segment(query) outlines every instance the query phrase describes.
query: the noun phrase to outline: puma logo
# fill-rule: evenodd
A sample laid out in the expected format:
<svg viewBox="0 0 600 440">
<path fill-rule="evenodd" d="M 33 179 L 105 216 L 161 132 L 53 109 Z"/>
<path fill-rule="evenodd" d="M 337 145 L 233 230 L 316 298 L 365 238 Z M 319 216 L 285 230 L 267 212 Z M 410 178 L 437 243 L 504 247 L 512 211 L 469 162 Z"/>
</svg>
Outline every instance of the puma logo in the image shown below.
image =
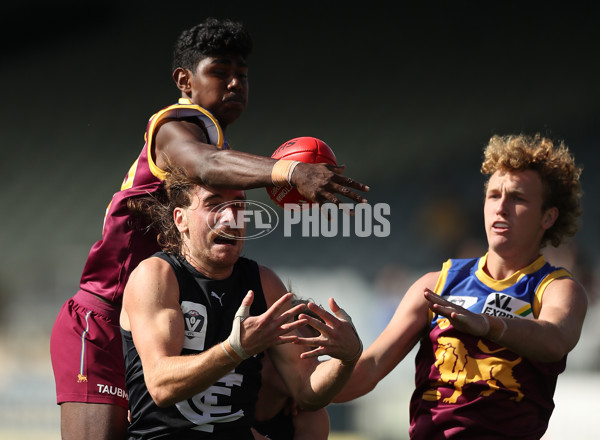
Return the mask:
<svg viewBox="0 0 600 440">
<path fill-rule="evenodd" d="M 211 296 L 212 296 L 218 299 L 221 306 L 223 306 L 222 302 L 222 298 L 224 297 L 226 293 L 223 293 L 219 296 L 216 292 L 212 291 L 211 292 Z"/>
</svg>

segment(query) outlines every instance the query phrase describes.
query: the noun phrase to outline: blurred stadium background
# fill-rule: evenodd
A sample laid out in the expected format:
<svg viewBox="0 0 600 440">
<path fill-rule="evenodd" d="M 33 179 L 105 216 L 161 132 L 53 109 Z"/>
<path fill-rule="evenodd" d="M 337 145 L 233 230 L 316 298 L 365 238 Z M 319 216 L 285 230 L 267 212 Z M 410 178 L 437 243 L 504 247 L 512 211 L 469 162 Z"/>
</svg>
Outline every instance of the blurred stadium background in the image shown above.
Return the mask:
<svg viewBox="0 0 600 440">
<path fill-rule="evenodd" d="M 567 371 L 559 378 L 555 413 L 546 439 L 592 438 L 594 420 L 600 408 L 594 392 L 600 389 L 599 310 L 598 294 L 600 173 L 596 171 L 599 138 L 600 62 L 598 51 L 598 12 L 584 4 L 501 2 L 473 7 L 463 2 L 428 2 L 419 6 L 374 1 L 352 7 L 340 2 L 227 2 L 172 5 L 161 2 L 76 1 L 60 0 L 52 2 L 8 2 L 0 6 L 2 53 L 0 72 L 4 188 L 0 192 L 3 210 L 0 241 L 4 249 L 0 267 L 0 439 L 59 439 L 59 410 L 55 403 L 48 338 L 61 303 L 74 294 L 89 247 L 99 238 L 104 208 L 142 146 L 146 118 L 178 97 L 170 77 L 171 47 L 179 32 L 209 16 L 240 18 L 252 32 L 256 46 L 250 60 L 251 100 L 246 114 L 227 132 L 232 147 L 267 156 L 285 140 L 302 135 L 317 136 L 331 145 L 350 176 L 371 186 L 370 203 L 390 203 L 391 236 L 384 238 L 284 238 L 281 231 L 248 243 L 245 254 L 271 266 L 301 294 L 323 303 L 333 294 L 353 317 L 366 345 L 383 329 L 407 286 L 421 273 L 438 268 L 449 257 L 478 255 L 483 252 L 481 150 L 492 134 L 539 132 L 566 141 L 583 167 L 584 213 L 578 237 L 559 249 L 548 249 L 551 260 L 572 270 L 589 290 L 590 308 L 581 341 L 570 357 Z M 370 394 L 352 403 L 329 406 L 335 438 L 384 440 L 407 438 L 409 399 L 413 381 L 413 360 L 409 356 Z M 254 190 L 247 198 L 269 202 L 263 190 Z"/>
</svg>

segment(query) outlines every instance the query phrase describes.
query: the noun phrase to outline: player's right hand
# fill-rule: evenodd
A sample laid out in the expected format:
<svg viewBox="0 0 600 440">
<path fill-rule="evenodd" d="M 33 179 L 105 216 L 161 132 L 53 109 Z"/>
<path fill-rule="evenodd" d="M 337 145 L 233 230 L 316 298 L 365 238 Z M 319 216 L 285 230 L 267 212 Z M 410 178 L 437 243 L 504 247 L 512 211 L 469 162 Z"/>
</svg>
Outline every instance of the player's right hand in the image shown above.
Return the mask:
<svg viewBox="0 0 600 440">
<path fill-rule="evenodd" d="M 265 350 L 272 346 L 292 342 L 296 340 L 298 336 L 286 334 L 292 331 L 307 324 L 307 319 L 302 319 L 294 320 L 294 317 L 300 313 L 306 308 L 306 304 L 299 304 L 290 308 L 293 293 L 287 293 L 280 298 L 264 313 L 258 316 L 249 316 L 242 320 L 240 331 L 241 345 L 248 355 L 252 356 Z M 242 307 L 250 307 L 254 297 L 254 293 L 250 290 L 242 302 Z"/>
<path fill-rule="evenodd" d="M 351 190 L 353 189 L 365 192 L 369 191 L 369 187 L 350 178 L 342 175 L 346 166 L 334 166 L 327 164 L 319 163 L 315 164 L 305 163 L 299 163 L 296 167 L 292 175 L 292 183 L 303 197 L 311 201 L 321 204 L 328 202 L 338 205 L 341 201 L 336 194 L 344 196 L 358 203 L 366 203 L 367 199 Z"/>
<path fill-rule="evenodd" d="M 486 336 L 490 329 L 488 318 L 483 314 L 474 313 L 458 305 L 451 302 L 436 294 L 429 289 L 425 289 L 424 294 L 425 299 L 429 302 L 429 306 L 430 310 L 437 314 L 446 317 L 457 330 L 476 336 Z"/>
<path fill-rule="evenodd" d="M 308 315 L 302 314 L 299 317 L 307 320 L 309 325 L 319 332 L 320 336 L 298 338 L 294 343 L 311 346 L 311 350 L 305 352 L 301 354 L 301 359 L 326 355 L 343 361 L 352 360 L 353 362 L 357 361 L 362 351 L 362 343 L 349 315 L 339 307 L 333 298 L 329 298 L 329 306 L 333 313 L 330 313 L 321 307 L 311 302 L 309 303 L 308 308 L 319 316 L 322 320 L 316 319 Z"/>
</svg>

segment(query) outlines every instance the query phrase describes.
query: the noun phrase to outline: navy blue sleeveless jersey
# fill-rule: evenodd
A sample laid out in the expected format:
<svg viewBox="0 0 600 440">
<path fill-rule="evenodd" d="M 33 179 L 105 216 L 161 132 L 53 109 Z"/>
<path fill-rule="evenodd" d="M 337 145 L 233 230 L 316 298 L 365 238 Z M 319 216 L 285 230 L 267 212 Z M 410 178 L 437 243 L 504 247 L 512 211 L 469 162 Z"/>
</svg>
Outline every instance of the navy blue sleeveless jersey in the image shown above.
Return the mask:
<svg viewBox="0 0 600 440">
<path fill-rule="evenodd" d="M 558 375 L 565 369 L 566 357 L 557 362 L 544 363 L 531 361 L 490 340 L 457 331 L 444 316 L 434 315 L 430 310 L 430 331 L 422 339 L 416 358 L 416 388 L 410 403 L 411 426 L 410 431 L 411 439 L 435 440 L 440 439 L 540 439 L 547 428 L 549 419 L 554 407 L 553 397 Z M 508 319 L 536 319 L 540 312 L 542 296 L 549 283 L 556 279 L 571 276 L 566 270 L 550 266 L 542 255 L 529 265 L 505 280 L 494 280 L 484 271 L 487 255 L 481 258 L 448 260 L 443 267 L 434 292 L 475 313 L 483 313 Z"/>
<path fill-rule="evenodd" d="M 126 385 L 128 390 L 132 422 L 129 429 L 129 439 L 175 439 L 180 440 L 209 438 L 222 440 L 237 439 L 253 439 L 250 429 L 253 421 L 254 408 L 261 383 L 261 355 L 250 357 L 206 390 L 189 399 L 165 408 L 159 408 L 154 402 L 145 385 L 141 361 L 132 340 L 131 332 L 121 329 L 126 371 Z M 185 259 L 160 252 L 154 255 L 168 262 L 174 270 L 179 284 L 181 309 L 184 316 L 185 334 L 182 355 L 191 355 L 199 353 L 227 339 L 231 332 L 234 316 L 248 290 L 253 290 L 255 294 L 250 314 L 254 316 L 264 313 L 267 307 L 260 280 L 260 275 L 257 263 L 245 258 L 239 258 L 230 277 L 224 280 L 214 280 L 207 278 L 191 266 Z"/>
</svg>

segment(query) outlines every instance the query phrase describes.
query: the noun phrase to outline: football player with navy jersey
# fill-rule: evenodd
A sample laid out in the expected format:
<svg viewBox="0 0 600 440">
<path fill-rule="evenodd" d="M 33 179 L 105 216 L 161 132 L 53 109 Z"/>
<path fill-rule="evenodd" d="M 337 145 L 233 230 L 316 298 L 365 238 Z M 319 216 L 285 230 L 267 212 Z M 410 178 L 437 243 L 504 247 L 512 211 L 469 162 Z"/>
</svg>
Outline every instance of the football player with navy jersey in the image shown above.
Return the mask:
<svg viewBox="0 0 600 440">
<path fill-rule="evenodd" d="M 385 330 L 362 355 L 348 384 L 335 400 L 347 401 L 367 393 L 402 360 L 417 343 L 415 389 L 410 404 L 410 439 L 540 439 L 545 432 L 554 406 L 553 397 L 558 375 L 565 369 L 567 355 L 578 343 L 587 307 L 587 294 L 567 269 L 552 266 L 540 252 L 547 242 L 557 247 L 564 237 L 574 235 L 577 229 L 576 219 L 581 213 L 580 170 L 566 146 L 541 136 L 516 135 L 512 136 L 493 136 L 486 148 L 481 172 L 489 177 L 485 186 L 484 221 L 488 244 L 488 252 L 480 258 L 447 260 L 440 271 L 426 274 L 410 287 Z"/>
</svg>

